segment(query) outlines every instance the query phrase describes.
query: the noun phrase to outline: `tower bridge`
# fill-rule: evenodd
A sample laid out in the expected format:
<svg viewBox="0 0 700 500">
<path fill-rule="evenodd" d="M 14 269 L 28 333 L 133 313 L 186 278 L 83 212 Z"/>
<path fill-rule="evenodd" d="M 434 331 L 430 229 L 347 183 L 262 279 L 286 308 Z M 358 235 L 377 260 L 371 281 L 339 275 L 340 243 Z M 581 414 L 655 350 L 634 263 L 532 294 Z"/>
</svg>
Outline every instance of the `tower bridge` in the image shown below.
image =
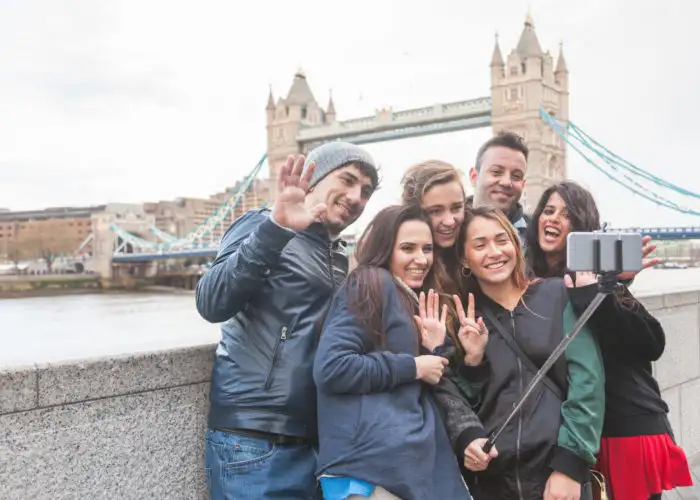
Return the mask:
<svg viewBox="0 0 700 500">
<path fill-rule="evenodd" d="M 378 110 L 373 116 L 334 122 L 317 126 L 303 126 L 296 137 L 302 152 L 307 152 L 327 141 L 342 140 L 358 144 L 364 144 L 394 140 L 485 127 L 491 125 L 491 97 L 482 97 L 468 100 L 443 104 L 439 103 L 431 106 L 400 111 L 389 109 Z"/>
<path fill-rule="evenodd" d="M 339 120 L 332 94 L 324 109 L 314 97 L 310 83 L 302 70 L 297 71 L 287 94 L 276 98 L 270 88 L 266 109 L 267 121 L 267 153 L 244 179 L 237 190 L 202 224 L 180 239 L 153 228 L 139 229 L 140 236 L 135 236 L 119 224 L 101 225 L 101 242 L 93 244 L 97 250 L 101 272 L 107 275 L 112 264 L 145 265 L 154 261 L 175 258 L 211 258 L 218 252 L 221 235 L 234 219 L 236 210 L 266 161 L 269 168 L 269 185 L 273 186 L 279 169 L 289 156 L 304 153 L 327 141 L 343 140 L 359 144 L 366 144 L 491 126 L 494 133 L 503 130 L 515 132 L 526 140 L 530 151 L 528 159 L 528 179 L 521 201 L 527 208 L 550 184 L 567 178 L 566 153 L 570 133 L 578 131 L 569 121 L 569 72 L 561 46 L 556 59 L 540 45 L 532 18 L 528 14 L 517 45 L 504 58 L 497 36 L 495 42 L 490 63 L 491 86 L 489 95 L 452 102 L 434 104 L 407 110 L 380 109 L 370 116 Z M 700 228 L 629 228 L 616 231 L 632 231 L 650 235 L 657 240 L 700 239 Z M 265 199 L 264 204 L 272 203 L 273 199 Z M 267 198 L 275 196 L 273 188 Z M 97 233 L 90 238 L 98 239 Z"/>
<path fill-rule="evenodd" d="M 491 126 L 494 132 L 509 130 L 518 134 L 526 140 L 530 151 L 528 162 L 528 180 L 522 198 L 524 205 L 530 200 L 537 200 L 549 185 L 566 177 L 566 144 L 540 117 L 541 108 L 564 123 L 569 120 L 569 73 L 561 46 L 556 61 L 549 51 L 543 50 L 536 34 L 533 19 L 529 14 L 526 19 L 517 45 L 504 58 L 497 36 L 495 41 L 490 64 L 491 86 L 489 95 L 447 103 L 437 103 L 409 110 L 379 109 L 374 115 L 339 121 L 332 95 L 324 109 L 314 97 L 310 83 L 302 70 L 297 71 L 286 97 L 275 97 L 271 88 L 266 108 L 267 120 L 267 148 L 270 180 L 275 180 L 279 168 L 290 154 L 296 155 L 310 150 L 323 142 L 342 139 L 359 145 Z"/>
</svg>

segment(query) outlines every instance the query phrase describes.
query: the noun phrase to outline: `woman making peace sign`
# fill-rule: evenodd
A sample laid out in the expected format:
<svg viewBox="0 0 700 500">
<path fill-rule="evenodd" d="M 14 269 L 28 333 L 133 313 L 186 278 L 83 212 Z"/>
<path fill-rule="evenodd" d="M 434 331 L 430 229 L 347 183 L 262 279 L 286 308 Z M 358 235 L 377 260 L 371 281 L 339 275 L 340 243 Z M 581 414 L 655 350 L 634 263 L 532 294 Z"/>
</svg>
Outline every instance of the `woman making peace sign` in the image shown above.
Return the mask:
<svg viewBox="0 0 700 500">
<path fill-rule="evenodd" d="M 516 231 L 501 212 L 487 207 L 471 210 L 463 228 L 460 254 L 463 259 L 463 274 L 471 276 L 463 289 L 473 289 L 476 306 L 470 296 L 466 314 L 459 309 L 460 323 L 459 340 L 465 352 L 464 363 L 459 371 L 460 385 L 484 426 L 483 438 L 497 430 L 513 409 L 536 372 L 573 325 L 575 318 L 563 280 L 555 279 L 530 282 L 525 279 L 523 259 Z M 602 428 L 604 404 L 604 379 L 600 354 L 591 333 L 584 327 L 548 375 L 549 380 L 535 390 L 497 442 L 499 456 L 488 460 L 476 450 L 466 449 L 467 482 L 474 497 L 480 500 L 577 500 L 588 495 L 589 469 L 594 465 Z M 448 418 L 447 424 L 449 435 L 454 435 Z"/>
</svg>

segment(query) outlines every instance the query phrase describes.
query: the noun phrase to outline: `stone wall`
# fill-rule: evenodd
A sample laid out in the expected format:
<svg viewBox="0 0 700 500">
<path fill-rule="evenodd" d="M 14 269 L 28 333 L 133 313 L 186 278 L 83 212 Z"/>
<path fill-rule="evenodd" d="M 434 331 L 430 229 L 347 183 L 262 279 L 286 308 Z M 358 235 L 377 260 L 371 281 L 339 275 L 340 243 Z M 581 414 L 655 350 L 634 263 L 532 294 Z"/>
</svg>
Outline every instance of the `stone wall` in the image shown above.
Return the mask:
<svg viewBox="0 0 700 500">
<path fill-rule="evenodd" d="M 208 387 L 214 346 L 208 346 L 68 364 L 38 365 L 25 369 L 0 372 L 0 497 L 4 500 L 36 500 L 62 498 L 91 499 L 203 499 L 205 488 L 202 461 Z"/>
<path fill-rule="evenodd" d="M 663 325 L 666 333 L 666 346 L 664 354 L 654 367 L 654 372 L 664 397 L 670 408 L 669 418 L 676 437 L 690 458 L 700 461 L 700 292 L 695 291 L 658 296 L 641 297 L 646 306 Z"/>
<path fill-rule="evenodd" d="M 664 354 L 660 360 L 654 364 L 654 373 L 662 391 L 663 396 L 669 407 L 669 418 L 677 440 L 687 454 L 693 470 L 695 485 L 691 488 L 685 488 L 664 494 L 664 500 L 700 500 L 700 291 L 694 291 L 655 296 L 641 297 L 646 306 L 664 327 L 666 335 L 666 346 Z"/>
<path fill-rule="evenodd" d="M 10 371 L 0 371 L 0 498 L 4 500 L 37 500 L 61 498 L 198 500 L 206 498 L 203 468 L 203 441 L 206 418 L 208 388 L 214 345 L 61 364 L 43 364 Z M 670 409 L 670 419 L 676 435 L 692 462 L 700 463 L 700 291 L 656 297 L 644 297 L 644 301 L 666 327 L 667 343 L 665 355 L 654 367 Z M 698 498 L 688 491 L 670 493 L 667 498 Z"/>
</svg>

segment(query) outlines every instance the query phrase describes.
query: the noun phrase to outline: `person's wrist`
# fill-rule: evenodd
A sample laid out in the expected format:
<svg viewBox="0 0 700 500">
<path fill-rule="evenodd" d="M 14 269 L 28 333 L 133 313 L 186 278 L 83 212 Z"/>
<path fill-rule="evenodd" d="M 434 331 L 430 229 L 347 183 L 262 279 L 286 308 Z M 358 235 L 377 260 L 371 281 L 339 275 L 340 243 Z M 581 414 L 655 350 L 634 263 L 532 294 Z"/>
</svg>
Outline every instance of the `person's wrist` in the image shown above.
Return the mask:
<svg viewBox="0 0 700 500">
<path fill-rule="evenodd" d="M 483 351 L 480 352 L 472 352 L 465 355 L 464 361 L 465 365 L 470 366 L 477 366 L 481 364 L 483 360 Z"/>
<path fill-rule="evenodd" d="M 416 367 L 416 375 L 415 379 L 417 380 L 421 380 L 423 375 L 422 365 L 419 361 L 419 357 L 415 357 L 414 360 Z"/>
</svg>

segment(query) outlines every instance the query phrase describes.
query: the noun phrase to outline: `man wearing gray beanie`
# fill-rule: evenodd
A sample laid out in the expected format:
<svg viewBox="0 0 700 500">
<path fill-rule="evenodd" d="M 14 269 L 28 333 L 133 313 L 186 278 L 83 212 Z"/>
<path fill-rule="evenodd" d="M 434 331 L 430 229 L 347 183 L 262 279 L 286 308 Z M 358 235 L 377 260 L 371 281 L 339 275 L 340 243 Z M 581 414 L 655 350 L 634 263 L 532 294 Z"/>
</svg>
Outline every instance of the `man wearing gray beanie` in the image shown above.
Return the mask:
<svg viewBox="0 0 700 500">
<path fill-rule="evenodd" d="M 378 174 L 372 157 L 364 150 L 350 143 L 337 141 L 323 144 L 310 152 L 304 165 L 304 177 L 308 187 L 304 205 L 308 210 L 308 215 L 316 219 L 320 217 L 331 235 L 335 236 L 355 221 L 361 214 L 369 198 L 378 185 Z M 309 220 L 303 217 L 300 227 L 294 222 L 286 224 L 286 200 L 278 198 L 272 210 L 272 217 L 284 227 L 297 231 L 308 227 Z M 300 201 L 301 191 L 294 190 L 295 201 Z M 289 166 L 289 162 L 280 172 L 280 178 Z M 295 180 L 301 173 L 285 172 L 292 173 Z M 353 185 L 353 189 L 348 190 L 349 185 Z"/>
<path fill-rule="evenodd" d="M 238 498 L 280 498 L 306 500 L 321 497 L 316 478 L 316 391 L 312 375 L 317 329 L 335 290 L 348 274 L 348 260 L 340 233 L 361 215 L 369 199 L 378 186 L 378 173 L 373 159 L 365 150 L 347 142 L 329 142 L 311 151 L 307 158 L 290 156 L 278 175 L 273 208 L 249 211 L 234 222 L 223 237 L 218 255 L 211 267 L 196 285 L 196 304 L 200 315 L 209 322 L 222 324 L 211 377 L 210 404 L 205 445 L 205 461 L 211 500 Z"/>
</svg>

